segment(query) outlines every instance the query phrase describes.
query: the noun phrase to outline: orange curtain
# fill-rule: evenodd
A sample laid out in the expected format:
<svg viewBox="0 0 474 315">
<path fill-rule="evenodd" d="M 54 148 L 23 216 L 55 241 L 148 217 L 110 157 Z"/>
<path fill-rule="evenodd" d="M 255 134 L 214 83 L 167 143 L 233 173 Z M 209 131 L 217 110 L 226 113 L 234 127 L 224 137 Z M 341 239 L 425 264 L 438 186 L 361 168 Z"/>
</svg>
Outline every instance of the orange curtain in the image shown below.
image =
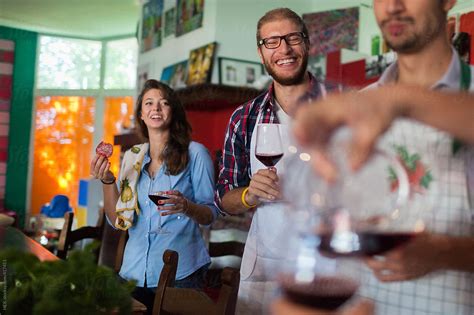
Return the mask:
<svg viewBox="0 0 474 315">
<path fill-rule="evenodd" d="M 34 156 L 31 203 L 31 215 L 38 214 L 42 206 L 51 200 L 54 195 L 63 194 L 68 196 L 73 208 L 77 208 L 79 179 L 89 178 L 94 127 L 95 107 L 95 99 L 91 97 L 74 97 L 57 96 L 53 97 L 36 97 L 36 124 L 34 138 Z M 113 143 L 113 135 L 123 132 L 123 127 L 129 127 L 131 123 L 130 117 L 133 113 L 133 97 L 107 97 L 105 101 L 105 109 L 103 126 L 104 130 L 104 141 Z M 120 166 L 120 146 L 115 146 L 113 155 L 111 159 L 111 168 L 117 177 Z"/>
<path fill-rule="evenodd" d="M 34 138 L 34 158 L 32 182 L 31 209 L 31 214 L 39 213 L 42 205 L 50 201 L 55 194 L 63 194 L 68 196 L 73 207 L 77 207 L 78 183 L 78 178 L 87 178 L 89 174 L 90 153 L 93 139 L 95 104 L 95 99 L 91 97 L 75 97 L 56 96 L 52 97 L 36 97 L 36 122 Z"/>
</svg>

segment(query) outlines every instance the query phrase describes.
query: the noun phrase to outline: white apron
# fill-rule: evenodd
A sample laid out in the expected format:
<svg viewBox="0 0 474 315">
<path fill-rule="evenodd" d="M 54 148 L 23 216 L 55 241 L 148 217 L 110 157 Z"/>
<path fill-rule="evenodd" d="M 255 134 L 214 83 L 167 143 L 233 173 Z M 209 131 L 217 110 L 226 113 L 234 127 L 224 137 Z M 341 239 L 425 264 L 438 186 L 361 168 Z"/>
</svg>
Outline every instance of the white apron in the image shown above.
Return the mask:
<svg viewBox="0 0 474 315">
<path fill-rule="evenodd" d="M 287 236 L 285 232 L 287 228 L 288 221 L 285 217 L 285 210 L 284 205 L 278 202 L 269 202 L 262 204 L 256 209 L 247 238 L 240 272 L 241 278 L 237 308 L 237 314 L 260 314 L 267 313 L 267 305 L 272 299 L 277 291 L 276 283 L 272 279 L 279 270 L 282 260 L 289 259 L 285 255 L 287 252 Z M 267 167 L 255 158 L 256 129 L 256 125 L 251 139 L 250 148 L 250 163 L 252 176 L 260 169 L 264 169 Z M 284 155 L 288 155 L 289 137 L 289 130 L 288 126 L 280 124 L 280 132 Z M 280 178 L 284 173 L 284 157 L 275 166 L 277 173 Z M 261 121 L 260 113 L 256 121 Z"/>
</svg>

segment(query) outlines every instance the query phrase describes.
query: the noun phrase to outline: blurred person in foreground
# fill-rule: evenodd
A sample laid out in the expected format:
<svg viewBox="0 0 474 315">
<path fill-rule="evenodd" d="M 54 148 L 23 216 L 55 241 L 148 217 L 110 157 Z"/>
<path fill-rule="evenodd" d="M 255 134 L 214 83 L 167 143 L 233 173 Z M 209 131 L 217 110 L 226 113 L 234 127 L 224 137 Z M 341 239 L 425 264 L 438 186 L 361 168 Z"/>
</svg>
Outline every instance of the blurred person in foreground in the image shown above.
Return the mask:
<svg viewBox="0 0 474 315">
<path fill-rule="evenodd" d="M 360 294 L 374 300 L 378 314 L 459 314 L 466 315 L 474 313 L 474 209 L 474 153 L 473 146 L 453 138 L 447 133 L 408 119 L 399 119 L 378 143 L 381 148 L 396 153 L 412 177 L 410 189 L 425 194 L 431 200 L 435 200 L 429 224 L 429 230 L 419 235 L 410 242 L 379 257 L 368 258 L 365 262 L 369 269 L 364 269 Z M 366 126 L 356 116 L 345 119 L 353 125 L 357 124 L 355 146 L 367 140 L 369 149 L 373 144 L 372 127 L 377 133 L 387 129 L 387 123 L 398 110 L 389 103 L 393 102 L 405 104 L 407 99 L 417 105 L 404 114 L 450 131 L 464 140 L 471 140 L 470 131 L 462 131 L 460 125 L 469 126 L 469 117 L 462 117 L 458 125 L 448 129 L 446 121 L 435 123 L 435 114 L 423 110 L 429 106 L 437 107 L 450 102 L 447 98 L 452 97 L 452 107 L 463 98 L 455 94 L 443 96 L 435 93 L 446 92 L 469 93 L 474 92 L 473 68 L 464 63 L 449 42 L 446 30 L 447 13 L 455 4 L 456 0 L 374 0 L 373 5 L 376 18 L 386 42 L 397 54 L 397 61 L 389 67 L 369 90 L 360 94 L 347 94 L 328 98 L 327 103 L 319 107 L 327 107 L 341 101 L 348 103 L 344 109 L 361 114 L 367 107 Z M 370 151 L 366 148 L 353 156 L 353 165 L 357 167 Z M 327 138 L 327 133 L 308 131 L 310 136 L 322 139 Z M 315 160 L 323 165 L 326 160 L 321 153 Z M 310 116 L 310 109 L 306 109 L 299 117 Z M 434 180 L 439 188 L 437 191 L 431 190 Z M 465 107 L 471 102 L 469 96 L 465 96 Z M 303 128 L 295 129 L 301 139 Z M 318 126 L 313 121 L 310 130 Z M 416 169 L 409 166 L 415 160 Z M 381 107 L 380 111 L 373 110 L 377 105 Z M 344 106 L 336 106 L 335 112 Z M 337 115 L 329 119 L 338 120 Z M 377 115 L 385 118 L 376 120 Z M 451 111 L 446 117 L 454 115 Z M 367 102 L 367 106 L 360 105 Z"/>
</svg>

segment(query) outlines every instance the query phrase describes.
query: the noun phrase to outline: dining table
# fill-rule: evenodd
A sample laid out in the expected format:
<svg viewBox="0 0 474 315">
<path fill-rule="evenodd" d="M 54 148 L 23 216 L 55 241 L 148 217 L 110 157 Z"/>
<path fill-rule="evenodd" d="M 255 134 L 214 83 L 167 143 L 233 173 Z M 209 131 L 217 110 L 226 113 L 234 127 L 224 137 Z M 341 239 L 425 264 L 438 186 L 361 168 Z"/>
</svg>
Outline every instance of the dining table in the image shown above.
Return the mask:
<svg viewBox="0 0 474 315">
<path fill-rule="evenodd" d="M 6 227 L 0 227 L 0 250 L 10 248 L 14 248 L 24 252 L 33 254 L 38 257 L 40 261 L 54 261 L 60 259 L 52 253 L 38 242 L 24 234 L 22 231 L 14 227 L 8 226 Z M 146 314 L 147 309 L 145 305 L 138 301 L 132 298 L 132 315 L 139 315 Z"/>
</svg>

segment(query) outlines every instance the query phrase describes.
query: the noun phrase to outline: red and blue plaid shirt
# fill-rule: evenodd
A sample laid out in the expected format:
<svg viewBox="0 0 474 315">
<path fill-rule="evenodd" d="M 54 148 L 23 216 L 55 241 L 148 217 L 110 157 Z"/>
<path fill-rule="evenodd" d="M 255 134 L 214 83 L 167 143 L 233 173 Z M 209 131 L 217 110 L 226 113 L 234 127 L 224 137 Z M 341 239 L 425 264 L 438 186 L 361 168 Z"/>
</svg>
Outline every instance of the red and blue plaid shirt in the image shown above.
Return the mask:
<svg viewBox="0 0 474 315">
<path fill-rule="evenodd" d="M 221 199 L 225 193 L 235 188 L 244 187 L 249 185 L 251 176 L 250 161 L 250 144 L 254 128 L 257 123 L 280 123 L 274 109 L 275 103 L 272 84 L 268 90 L 255 98 L 237 108 L 233 113 L 230 119 L 225 136 L 223 149 L 222 158 L 219 164 L 219 174 L 215 199 L 217 205 L 221 206 Z M 305 97 L 318 98 L 322 94 L 319 82 L 310 74 L 310 87 Z M 260 121 L 256 121 L 261 112 Z"/>
</svg>

